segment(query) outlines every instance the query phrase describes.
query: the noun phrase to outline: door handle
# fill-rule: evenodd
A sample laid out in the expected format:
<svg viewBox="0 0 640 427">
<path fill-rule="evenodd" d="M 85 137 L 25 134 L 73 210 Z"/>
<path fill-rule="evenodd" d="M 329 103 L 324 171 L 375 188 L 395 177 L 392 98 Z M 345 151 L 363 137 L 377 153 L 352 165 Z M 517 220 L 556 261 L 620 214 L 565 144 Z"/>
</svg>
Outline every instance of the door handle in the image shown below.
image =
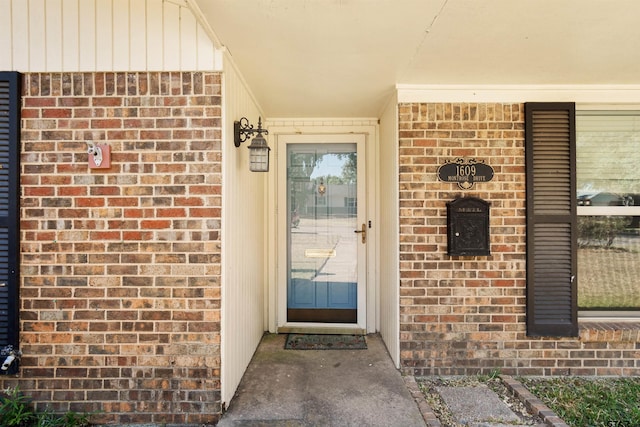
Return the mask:
<svg viewBox="0 0 640 427">
<path fill-rule="evenodd" d="M 366 243 L 366 226 L 364 222 L 361 227 L 361 230 L 354 230 L 354 234 L 355 233 L 361 234 L 361 239 L 363 244 Z"/>
</svg>

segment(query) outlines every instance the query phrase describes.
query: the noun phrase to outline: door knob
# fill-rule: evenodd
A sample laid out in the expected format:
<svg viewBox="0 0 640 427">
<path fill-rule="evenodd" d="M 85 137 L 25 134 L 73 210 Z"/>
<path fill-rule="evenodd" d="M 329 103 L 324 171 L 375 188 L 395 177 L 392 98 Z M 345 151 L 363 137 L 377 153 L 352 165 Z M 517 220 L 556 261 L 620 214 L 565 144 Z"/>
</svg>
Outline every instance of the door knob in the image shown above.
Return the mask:
<svg viewBox="0 0 640 427">
<path fill-rule="evenodd" d="M 355 233 L 361 234 L 361 239 L 363 244 L 366 243 L 366 225 L 363 223 L 361 227 L 361 230 L 354 230 Z"/>
</svg>

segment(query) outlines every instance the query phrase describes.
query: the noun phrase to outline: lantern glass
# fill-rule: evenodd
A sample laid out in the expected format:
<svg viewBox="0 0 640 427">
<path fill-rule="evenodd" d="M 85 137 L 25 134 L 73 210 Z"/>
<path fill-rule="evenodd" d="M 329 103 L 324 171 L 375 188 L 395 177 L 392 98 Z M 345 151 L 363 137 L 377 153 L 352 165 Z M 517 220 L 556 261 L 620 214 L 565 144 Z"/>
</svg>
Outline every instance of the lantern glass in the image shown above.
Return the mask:
<svg viewBox="0 0 640 427">
<path fill-rule="evenodd" d="M 253 172 L 268 172 L 269 168 L 269 153 L 270 149 L 264 137 L 260 133 L 252 141 L 252 143 L 247 147 L 250 151 L 249 159 L 250 163 L 250 170 Z"/>
</svg>

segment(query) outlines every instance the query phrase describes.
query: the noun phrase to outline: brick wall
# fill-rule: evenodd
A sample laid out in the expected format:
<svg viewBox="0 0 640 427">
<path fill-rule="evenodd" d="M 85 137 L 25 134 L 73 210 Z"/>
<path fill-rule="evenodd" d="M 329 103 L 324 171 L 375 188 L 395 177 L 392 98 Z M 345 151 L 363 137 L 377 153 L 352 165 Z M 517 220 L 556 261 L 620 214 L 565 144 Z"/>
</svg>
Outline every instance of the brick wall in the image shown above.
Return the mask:
<svg viewBox="0 0 640 427">
<path fill-rule="evenodd" d="M 22 245 L 21 332 L 22 366 L 18 380 L 5 380 L 3 386 L 17 384 L 40 403 L 59 411 L 105 411 L 94 421 L 124 423 L 199 423 L 216 421 L 220 412 L 220 237 L 221 181 L 221 87 L 218 73 L 75 73 L 26 75 L 23 88 L 21 238 Z M 109 143 L 112 151 L 112 167 L 106 170 L 88 169 L 86 140 Z"/>
<path fill-rule="evenodd" d="M 636 324 L 582 324 L 579 339 L 530 338 L 526 336 L 526 262 L 524 123 L 524 104 L 419 104 L 399 105 L 400 211 L 400 264 L 401 364 L 406 371 L 416 375 L 444 375 L 488 373 L 495 369 L 507 374 L 586 375 L 640 375 L 640 326 Z M 491 202 L 491 256 L 447 257 L 446 202 L 462 196 L 475 196 Z M 477 183 L 470 190 L 460 190 L 456 184 L 438 181 L 437 170 L 440 165 L 460 157 L 482 159 L 495 170 L 492 182 Z"/>
</svg>

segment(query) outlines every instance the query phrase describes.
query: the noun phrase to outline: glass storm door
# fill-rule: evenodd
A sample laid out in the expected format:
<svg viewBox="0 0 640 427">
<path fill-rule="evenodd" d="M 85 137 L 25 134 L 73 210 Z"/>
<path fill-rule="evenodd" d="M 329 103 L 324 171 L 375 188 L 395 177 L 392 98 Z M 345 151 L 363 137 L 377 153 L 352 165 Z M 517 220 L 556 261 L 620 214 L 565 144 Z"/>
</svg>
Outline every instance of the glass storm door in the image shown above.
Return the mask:
<svg viewBox="0 0 640 427">
<path fill-rule="evenodd" d="M 358 216 L 358 189 L 363 187 L 358 184 L 358 143 L 286 143 L 287 151 L 286 201 L 287 205 L 287 322 L 358 323 L 359 270 L 358 261 L 366 241 L 366 230 L 363 222 Z"/>
</svg>

